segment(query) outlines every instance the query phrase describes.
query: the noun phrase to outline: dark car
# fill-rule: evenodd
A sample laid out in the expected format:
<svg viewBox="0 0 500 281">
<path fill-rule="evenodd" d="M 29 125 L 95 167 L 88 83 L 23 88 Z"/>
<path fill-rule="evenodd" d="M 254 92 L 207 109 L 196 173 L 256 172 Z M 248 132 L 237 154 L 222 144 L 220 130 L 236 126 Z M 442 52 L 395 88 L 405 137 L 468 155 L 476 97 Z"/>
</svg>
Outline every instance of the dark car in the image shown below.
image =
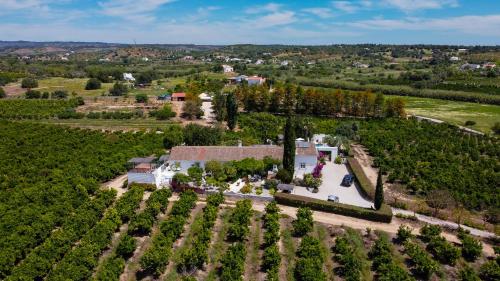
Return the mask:
<svg viewBox="0 0 500 281">
<path fill-rule="evenodd" d="M 354 176 L 349 174 L 345 175 L 342 181 L 341 185 L 343 186 L 350 187 L 352 184 L 354 180 Z"/>
</svg>

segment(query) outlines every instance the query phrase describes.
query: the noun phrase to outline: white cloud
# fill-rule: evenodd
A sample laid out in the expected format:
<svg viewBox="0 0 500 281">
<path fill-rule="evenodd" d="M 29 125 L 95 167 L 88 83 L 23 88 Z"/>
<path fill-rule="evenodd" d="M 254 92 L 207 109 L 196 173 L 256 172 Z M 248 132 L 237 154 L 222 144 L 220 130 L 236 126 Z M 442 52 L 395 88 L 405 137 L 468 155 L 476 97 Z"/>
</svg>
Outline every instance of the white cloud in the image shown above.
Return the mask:
<svg viewBox="0 0 500 281">
<path fill-rule="evenodd" d="M 372 1 L 368 0 L 362 0 L 360 1 L 335 1 L 331 2 L 332 6 L 341 11 L 347 13 L 354 13 L 360 10 L 369 8 L 373 6 L 373 5 Z"/>
<path fill-rule="evenodd" d="M 98 2 L 98 4 L 102 9 L 102 13 L 109 16 L 120 17 L 140 23 L 145 23 L 154 21 L 155 19 L 153 12 L 162 5 L 174 2 L 175 0 L 143 0 L 139 2 L 134 0 L 110 0 L 103 2 Z"/>
<path fill-rule="evenodd" d="M 430 32 L 435 31 L 454 31 L 469 34 L 483 35 L 495 37 L 500 36 L 500 14 L 496 15 L 471 15 L 447 18 L 417 18 L 395 19 L 375 19 L 355 22 L 347 24 L 350 26 L 364 29 L 377 30 L 401 30 L 422 31 L 426 31 Z"/>
<path fill-rule="evenodd" d="M 255 14 L 269 12 L 276 12 L 280 11 L 283 6 L 282 4 L 272 3 L 268 3 L 268 4 L 257 6 L 250 7 L 245 10 L 245 13 L 250 14 Z"/>
<path fill-rule="evenodd" d="M 410 11 L 430 9 L 440 9 L 446 7 L 459 7 L 459 4 L 457 0 L 383 0 L 383 4 L 394 7 L 407 12 Z"/>
<path fill-rule="evenodd" d="M 331 10 L 332 9 L 326 8 L 316 7 L 314 8 L 308 8 L 301 10 L 304 12 L 309 13 L 324 19 L 333 17 L 334 16 Z"/>
<path fill-rule="evenodd" d="M 282 12 L 274 12 L 248 21 L 248 24 L 256 28 L 265 28 L 282 25 L 285 25 L 296 22 L 297 20 L 295 17 L 295 12 L 289 11 L 284 11 Z"/>
<path fill-rule="evenodd" d="M 3 9 L 11 9 L 13 10 L 31 8 L 44 6 L 41 0 L 2 0 L 1 3 Z"/>
</svg>

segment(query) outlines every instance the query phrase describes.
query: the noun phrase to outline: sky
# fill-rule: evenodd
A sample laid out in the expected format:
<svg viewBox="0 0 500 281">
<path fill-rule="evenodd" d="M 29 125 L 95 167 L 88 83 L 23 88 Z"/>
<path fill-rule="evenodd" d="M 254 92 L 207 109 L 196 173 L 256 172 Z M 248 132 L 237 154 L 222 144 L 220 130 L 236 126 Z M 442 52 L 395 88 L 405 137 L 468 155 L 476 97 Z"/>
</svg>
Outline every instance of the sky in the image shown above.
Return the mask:
<svg viewBox="0 0 500 281">
<path fill-rule="evenodd" d="M 402 44 L 452 44 L 475 45 L 500 45 L 500 0 L 354 0 L 350 1 L 320 0 L 282 1 L 244 0 L 53 0 L 0 0 L 0 40 L 112 42 L 116 43 L 161 44 L 289 44 L 307 45 L 373 43 Z"/>
</svg>

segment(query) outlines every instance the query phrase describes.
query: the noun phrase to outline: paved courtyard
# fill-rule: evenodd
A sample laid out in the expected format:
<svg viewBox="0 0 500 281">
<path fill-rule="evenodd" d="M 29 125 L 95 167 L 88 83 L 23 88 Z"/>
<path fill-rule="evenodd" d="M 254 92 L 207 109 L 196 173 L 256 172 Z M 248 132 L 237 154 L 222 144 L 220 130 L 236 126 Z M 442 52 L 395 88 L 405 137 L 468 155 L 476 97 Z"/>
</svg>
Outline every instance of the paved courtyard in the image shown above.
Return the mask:
<svg viewBox="0 0 500 281">
<path fill-rule="evenodd" d="M 346 165 L 344 164 L 339 165 L 332 162 L 327 162 L 322 171 L 323 178 L 323 182 L 319 189 L 318 193 L 313 193 L 304 187 L 296 186 L 293 192 L 293 194 L 324 200 L 327 200 L 329 195 L 333 195 L 338 196 L 340 203 L 348 204 L 366 208 L 372 207 L 373 203 L 362 196 L 358 188 L 356 183 L 349 187 L 342 186 L 341 183 L 344 176 L 349 173 Z"/>
</svg>

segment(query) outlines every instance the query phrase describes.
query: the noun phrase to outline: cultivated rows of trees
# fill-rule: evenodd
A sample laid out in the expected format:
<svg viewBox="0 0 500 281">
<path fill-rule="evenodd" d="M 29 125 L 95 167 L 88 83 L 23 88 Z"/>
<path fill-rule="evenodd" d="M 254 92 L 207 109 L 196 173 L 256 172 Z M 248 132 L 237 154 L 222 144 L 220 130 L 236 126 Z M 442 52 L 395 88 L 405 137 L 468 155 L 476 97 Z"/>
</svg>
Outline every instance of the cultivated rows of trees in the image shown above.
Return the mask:
<svg viewBox="0 0 500 281">
<path fill-rule="evenodd" d="M 2 215 L 0 226 L 0 274 L 3 278 L 10 274 L 15 265 L 22 264 L 22 260 L 36 247 L 51 239 L 56 244 L 48 244 L 40 249 L 40 255 L 47 249 L 60 255 L 65 253 L 70 246 L 84 234 L 84 230 L 92 227 L 92 223 L 85 218 L 74 212 L 80 210 L 91 218 L 100 217 L 99 211 L 96 213 L 82 204 L 88 204 L 91 195 L 95 197 L 100 182 L 106 181 L 126 171 L 126 163 L 130 158 L 140 155 L 150 155 L 160 150 L 162 137 L 155 134 L 133 133 L 106 133 L 48 125 L 11 122 L 0 119 L 0 207 Z M 76 233 L 64 231 L 66 226 L 70 229 L 79 229 Z M 101 210 L 102 204 L 96 204 L 95 210 Z M 77 224 L 71 226 L 71 217 Z"/>
<path fill-rule="evenodd" d="M 144 192 L 143 188 L 139 186 L 134 186 L 119 199 L 113 207 L 107 210 L 101 221 L 97 223 L 95 227 L 85 234 L 76 247 L 72 248 L 56 266 L 47 275 L 46 280 L 89 280 L 95 268 L 98 264 L 99 258 L 104 250 L 108 247 L 115 232 L 122 224 L 127 222 L 134 214 L 139 205 L 142 200 Z"/>
<path fill-rule="evenodd" d="M 221 260 L 220 275 L 220 281 L 234 281 L 243 280 L 242 277 L 244 270 L 246 253 L 245 241 L 249 233 L 249 224 L 253 213 L 252 208 L 252 204 L 250 200 L 239 200 L 237 203 L 230 218 L 230 225 L 228 230 L 227 239 L 231 243 Z"/>
<path fill-rule="evenodd" d="M 262 259 L 262 269 L 267 273 L 266 280 L 272 281 L 279 280 L 279 269 L 281 262 L 281 256 L 279 251 L 278 242 L 280 238 L 280 210 L 276 203 L 276 201 L 272 201 L 266 205 L 265 212 L 263 219 L 263 225 L 265 230 L 264 237 L 264 251 Z"/>
<path fill-rule="evenodd" d="M 133 254 L 136 248 L 136 241 L 133 236 L 149 235 L 149 234 L 158 214 L 165 211 L 168 205 L 168 200 L 172 193 L 169 189 L 159 189 L 152 193 L 146 202 L 146 208 L 141 212 L 134 214 L 129 221 L 127 233 L 122 234 L 116 248 L 102 263 L 98 269 L 93 279 L 105 281 L 118 280 L 125 267 L 125 263 Z"/>
<path fill-rule="evenodd" d="M 197 196 L 193 191 L 186 191 L 181 194 L 179 200 L 175 202 L 170 213 L 168 218 L 160 224 L 160 231 L 156 235 L 152 237 L 152 243 L 141 258 L 140 261 L 141 268 L 145 273 L 157 276 L 161 275 L 164 271 L 169 261 L 171 254 L 171 249 L 174 242 L 180 237 L 184 230 L 184 226 L 192 209 L 196 206 Z"/>
<path fill-rule="evenodd" d="M 385 119 L 387 120 L 373 120 L 361 123 L 359 133 L 359 140 L 370 152 L 375 158 L 375 165 L 383 167 L 388 176 L 388 182 L 399 182 L 406 185 L 412 191 L 418 193 L 426 193 L 433 190 L 447 190 L 460 202 L 468 208 L 477 209 L 500 208 L 500 195 L 496 187 L 500 186 L 500 173 L 498 169 L 500 156 L 500 142 L 495 138 L 464 134 L 453 127 L 444 124 L 438 125 L 410 120 Z"/>
</svg>

